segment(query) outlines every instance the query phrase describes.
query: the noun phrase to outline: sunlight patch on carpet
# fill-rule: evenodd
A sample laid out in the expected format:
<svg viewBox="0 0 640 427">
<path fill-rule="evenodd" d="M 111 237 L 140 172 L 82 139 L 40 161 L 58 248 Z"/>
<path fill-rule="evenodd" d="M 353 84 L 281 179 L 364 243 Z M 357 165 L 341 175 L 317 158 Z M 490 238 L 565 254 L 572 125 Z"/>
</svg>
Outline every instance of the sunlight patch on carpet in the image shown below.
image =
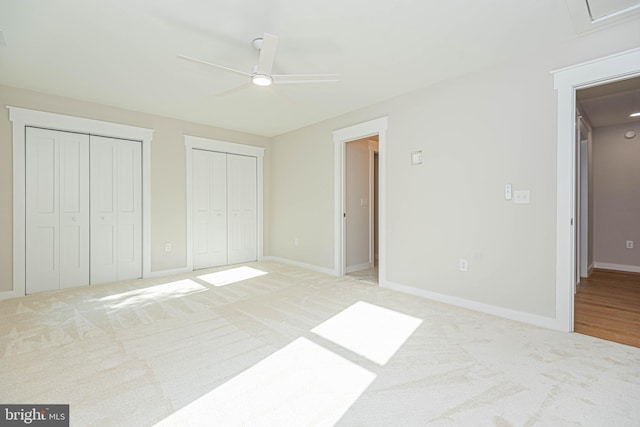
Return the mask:
<svg viewBox="0 0 640 427">
<path fill-rule="evenodd" d="M 396 352 L 413 333 L 422 322 L 422 320 L 396 311 L 359 301 L 311 330 L 318 335 L 350 350 L 380 365 L 385 365 Z"/>
<path fill-rule="evenodd" d="M 216 287 L 224 286 L 268 274 L 268 273 L 261 270 L 245 266 L 199 276 L 198 278 Z"/>
<path fill-rule="evenodd" d="M 143 306 L 151 303 L 155 303 L 186 296 L 193 293 L 209 290 L 207 288 L 190 279 L 186 279 L 168 283 L 121 293 L 100 298 L 99 300 L 109 309 L 123 309 Z"/>
<path fill-rule="evenodd" d="M 194 425 L 254 426 L 261 425 L 283 426 L 296 425 L 332 426 L 339 420 L 375 379 L 375 374 L 304 338 L 299 338 L 200 398 L 161 421 L 157 426 Z"/>
</svg>

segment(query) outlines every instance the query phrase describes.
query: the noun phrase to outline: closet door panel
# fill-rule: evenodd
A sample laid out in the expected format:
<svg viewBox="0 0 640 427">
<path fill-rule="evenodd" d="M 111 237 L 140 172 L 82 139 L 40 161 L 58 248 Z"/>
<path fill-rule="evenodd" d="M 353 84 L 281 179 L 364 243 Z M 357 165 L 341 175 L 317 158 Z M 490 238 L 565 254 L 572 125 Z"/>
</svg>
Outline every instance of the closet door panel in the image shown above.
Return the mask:
<svg viewBox="0 0 640 427">
<path fill-rule="evenodd" d="M 142 276 L 142 260 L 141 239 L 142 235 L 141 172 L 141 146 L 139 142 L 92 136 L 91 141 L 91 205 L 92 209 L 91 222 L 91 284 L 138 278 Z"/>
<path fill-rule="evenodd" d="M 117 204 L 117 279 L 122 280 L 138 278 L 142 276 L 142 260 L 141 242 L 142 232 L 141 175 L 141 143 L 133 141 L 120 140 L 115 142 L 118 163 L 116 168 L 117 174 L 117 189 L 116 194 Z"/>
<path fill-rule="evenodd" d="M 117 266 L 115 254 L 117 245 L 116 237 L 116 223 L 117 219 L 115 186 L 117 173 L 116 166 L 116 148 L 113 139 L 91 136 L 91 143 L 90 163 L 91 183 L 91 284 L 103 283 L 117 280 Z"/>
<path fill-rule="evenodd" d="M 205 268 L 227 264 L 226 243 L 226 157 L 224 153 L 211 152 L 200 150 L 192 150 L 193 170 L 194 230 L 194 269 Z"/>
<path fill-rule="evenodd" d="M 229 217 L 228 226 L 228 264 L 256 261 L 257 257 L 256 235 L 257 231 L 257 191 L 256 158 L 245 156 L 228 154 L 227 160 L 228 172 L 228 213 Z"/>
<path fill-rule="evenodd" d="M 211 202 L 210 220 L 211 226 L 210 245 L 212 252 L 212 266 L 226 265 L 228 263 L 227 254 L 227 161 L 226 153 L 210 152 L 211 162 L 211 176 L 212 178 L 210 198 Z"/>
<path fill-rule="evenodd" d="M 193 261 L 195 269 L 210 267 L 210 237 L 211 232 L 210 215 L 210 186 L 211 180 L 210 176 L 211 170 L 209 166 L 209 152 L 198 150 L 192 150 L 193 172 L 193 198 L 194 204 L 193 208 L 194 222 L 193 238 L 194 244 L 194 250 Z"/>
<path fill-rule="evenodd" d="M 60 278 L 60 287 L 65 288 L 89 285 L 89 280 L 89 173 L 89 137 L 86 135 L 61 132 L 60 137 Z"/>
<path fill-rule="evenodd" d="M 58 178 L 58 145 L 56 133 L 39 129 L 27 128 L 26 155 L 26 290 L 28 294 L 59 289 L 59 263 L 58 226 L 59 222 L 58 201 L 59 197 Z"/>
<path fill-rule="evenodd" d="M 88 173 L 88 147 L 89 139 L 87 135 L 26 127 L 26 287 L 27 293 L 55 290 L 62 288 L 87 285 L 89 281 Z"/>
</svg>

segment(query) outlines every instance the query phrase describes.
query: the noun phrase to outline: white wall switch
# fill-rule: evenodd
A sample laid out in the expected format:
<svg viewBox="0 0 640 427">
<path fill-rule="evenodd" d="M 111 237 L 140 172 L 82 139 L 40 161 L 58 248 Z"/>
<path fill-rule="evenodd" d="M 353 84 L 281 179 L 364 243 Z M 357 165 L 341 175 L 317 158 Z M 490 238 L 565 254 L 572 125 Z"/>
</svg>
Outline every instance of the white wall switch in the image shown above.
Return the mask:
<svg viewBox="0 0 640 427">
<path fill-rule="evenodd" d="M 165 244 L 164 248 L 165 252 L 170 252 L 172 249 L 172 244 L 170 243 L 165 243 Z"/>
<path fill-rule="evenodd" d="M 514 203 L 517 204 L 529 204 L 530 202 L 530 190 L 516 190 L 513 192 L 514 198 Z"/>
<path fill-rule="evenodd" d="M 460 259 L 459 262 L 459 270 L 463 272 L 468 272 L 468 260 L 466 259 Z"/>
<path fill-rule="evenodd" d="M 506 184 L 504 188 L 504 194 L 505 200 L 511 200 L 512 198 L 512 185 L 510 184 Z"/>
<path fill-rule="evenodd" d="M 421 150 L 419 151 L 413 151 L 411 154 L 411 164 L 414 165 L 418 165 L 422 164 L 422 152 Z"/>
<path fill-rule="evenodd" d="M 629 249 L 633 249 L 634 245 L 634 241 L 629 240 L 627 241 L 626 242 L 626 248 Z"/>
</svg>

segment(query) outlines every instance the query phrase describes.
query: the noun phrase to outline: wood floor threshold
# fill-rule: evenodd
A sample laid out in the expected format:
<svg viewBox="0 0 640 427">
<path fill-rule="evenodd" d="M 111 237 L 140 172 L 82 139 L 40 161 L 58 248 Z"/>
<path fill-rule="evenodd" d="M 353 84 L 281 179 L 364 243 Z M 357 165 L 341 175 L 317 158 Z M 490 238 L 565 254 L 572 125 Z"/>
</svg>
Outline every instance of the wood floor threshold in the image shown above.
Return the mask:
<svg viewBox="0 0 640 427">
<path fill-rule="evenodd" d="M 574 313 L 574 332 L 583 334 L 640 348 L 640 273 L 595 269 L 589 277 L 582 279 L 575 296 Z"/>
</svg>

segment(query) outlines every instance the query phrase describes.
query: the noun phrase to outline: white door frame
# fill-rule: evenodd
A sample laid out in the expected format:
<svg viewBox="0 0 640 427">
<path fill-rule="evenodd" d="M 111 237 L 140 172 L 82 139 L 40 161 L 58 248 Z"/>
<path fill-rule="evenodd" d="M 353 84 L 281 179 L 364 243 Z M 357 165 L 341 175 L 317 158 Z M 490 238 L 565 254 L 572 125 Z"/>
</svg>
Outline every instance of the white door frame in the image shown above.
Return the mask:
<svg viewBox="0 0 640 427">
<path fill-rule="evenodd" d="M 369 206 L 369 262 L 373 268 L 375 265 L 375 230 L 376 226 L 375 221 L 375 215 L 374 211 L 377 200 L 375 196 L 375 154 L 379 151 L 373 147 L 373 142 L 369 140 L 368 152 L 369 150 L 369 157 L 368 161 L 369 167 L 368 174 L 369 172 L 369 197 L 368 195 Z"/>
<path fill-rule="evenodd" d="M 151 206 L 150 201 L 151 153 L 152 129 L 143 128 L 65 115 L 8 106 L 9 112 L 9 119 L 12 123 L 13 155 L 13 290 L 5 292 L 0 292 L 0 299 L 17 297 L 25 295 L 25 250 L 26 246 L 25 235 L 26 222 L 25 217 L 25 143 L 25 127 L 29 126 L 124 139 L 142 141 L 143 219 L 143 235 L 142 242 L 143 260 L 143 277 L 147 277 L 150 273 L 151 261 L 150 248 L 150 230 Z"/>
<path fill-rule="evenodd" d="M 580 155 L 577 161 L 580 161 L 580 185 L 578 191 L 580 195 L 579 218 L 578 224 L 580 228 L 578 231 L 580 244 L 579 253 L 579 272 L 582 277 L 588 277 L 592 266 L 589 264 L 589 243 L 592 239 L 589 224 L 593 219 L 589 217 L 589 188 L 590 184 L 589 177 L 591 173 L 589 165 L 589 149 L 592 138 L 592 127 L 582 116 L 580 120 L 580 125 L 584 130 L 580 129 L 580 138 L 578 142 L 580 149 Z"/>
<path fill-rule="evenodd" d="M 574 300 L 573 285 L 575 281 L 575 267 L 576 259 L 574 214 L 576 202 L 575 193 L 576 176 L 575 153 L 576 148 L 575 135 L 575 119 L 576 115 L 575 95 L 576 89 L 599 85 L 640 75 L 640 49 L 635 49 L 596 60 L 554 71 L 554 85 L 557 92 L 557 202 L 556 223 L 556 315 L 554 325 L 556 329 L 572 333 L 574 326 Z"/>
<path fill-rule="evenodd" d="M 265 148 L 260 147 L 198 137 L 186 135 L 184 135 L 186 151 L 186 170 L 187 230 L 187 240 L 186 244 L 187 260 L 187 271 L 193 271 L 193 221 L 192 168 L 192 150 L 195 149 L 256 157 L 257 171 L 257 243 L 257 260 L 260 261 L 263 257 L 263 160 Z"/>
<path fill-rule="evenodd" d="M 386 184 L 385 173 L 386 134 L 388 122 L 387 116 L 337 130 L 332 132 L 334 144 L 334 267 L 335 275 L 342 276 L 346 271 L 346 255 L 345 208 L 346 204 L 345 199 L 345 144 L 350 141 L 356 140 L 378 135 L 379 171 L 378 179 L 379 197 L 378 203 L 379 261 L 379 287 L 386 283 L 386 259 L 385 196 Z"/>
</svg>

